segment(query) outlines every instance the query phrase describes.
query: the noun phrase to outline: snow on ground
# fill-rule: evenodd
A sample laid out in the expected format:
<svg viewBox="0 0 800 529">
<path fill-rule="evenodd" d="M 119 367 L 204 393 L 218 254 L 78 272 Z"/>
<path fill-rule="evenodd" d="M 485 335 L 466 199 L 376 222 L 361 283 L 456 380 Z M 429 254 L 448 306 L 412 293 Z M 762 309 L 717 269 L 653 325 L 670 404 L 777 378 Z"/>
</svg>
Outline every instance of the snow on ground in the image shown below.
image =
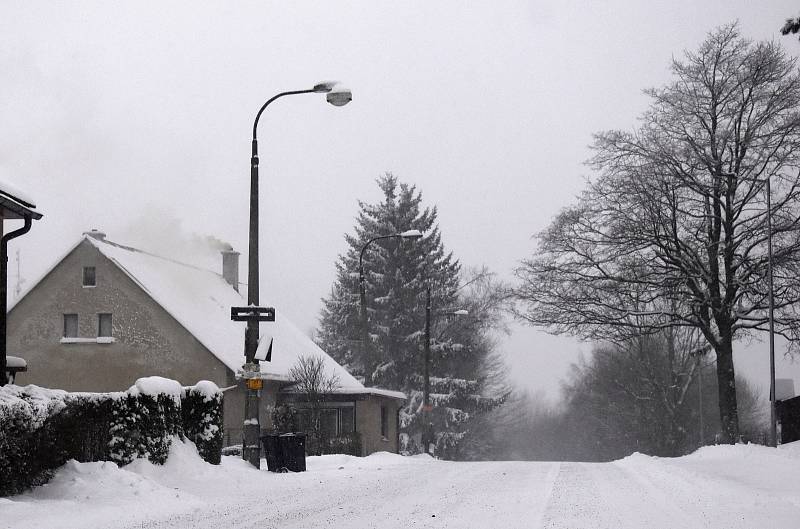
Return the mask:
<svg viewBox="0 0 800 529">
<path fill-rule="evenodd" d="M 73 461 L 61 468 L 50 483 L 20 496 L 0 499 L 0 528 L 100 529 L 117 528 L 301 528 L 334 527 L 338 529 L 375 527 L 496 528 L 797 528 L 800 520 L 800 442 L 774 449 L 751 445 L 706 447 L 686 457 L 668 459 L 636 455 L 611 463 L 496 462 L 458 463 L 433 460 L 426 456 L 404 457 L 382 452 L 365 458 L 337 455 L 308 458 L 306 473 L 278 474 L 255 470 L 238 458 L 224 456 L 222 466 L 204 464 L 191 443 L 174 442 L 167 464 L 160 467 L 140 459 L 121 469 L 112 463 L 78 463 Z"/>
</svg>

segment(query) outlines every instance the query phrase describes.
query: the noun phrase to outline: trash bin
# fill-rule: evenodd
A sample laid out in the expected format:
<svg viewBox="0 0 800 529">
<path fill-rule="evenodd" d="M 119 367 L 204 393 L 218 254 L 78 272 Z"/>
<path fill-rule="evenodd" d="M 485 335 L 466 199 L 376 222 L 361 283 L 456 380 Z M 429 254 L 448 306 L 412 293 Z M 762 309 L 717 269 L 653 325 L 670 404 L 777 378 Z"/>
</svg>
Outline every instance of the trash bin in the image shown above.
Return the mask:
<svg viewBox="0 0 800 529">
<path fill-rule="evenodd" d="M 267 434 L 261 436 L 261 440 L 267 464 L 268 470 L 276 473 L 283 465 L 283 459 L 280 451 L 279 438 L 279 434 Z"/>
<path fill-rule="evenodd" d="M 261 439 L 265 454 L 268 470 L 274 472 L 301 472 L 306 470 L 305 457 L 305 434 L 301 433 L 289 433 L 285 434 L 268 434 L 261 436 Z"/>
</svg>

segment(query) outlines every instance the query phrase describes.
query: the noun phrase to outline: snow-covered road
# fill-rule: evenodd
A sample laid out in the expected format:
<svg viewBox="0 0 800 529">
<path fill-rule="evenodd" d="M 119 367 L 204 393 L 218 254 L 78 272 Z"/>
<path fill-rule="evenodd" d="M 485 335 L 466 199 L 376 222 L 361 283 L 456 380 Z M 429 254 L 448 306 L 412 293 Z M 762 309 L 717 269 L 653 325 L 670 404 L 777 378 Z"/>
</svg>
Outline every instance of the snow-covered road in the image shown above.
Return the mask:
<svg viewBox="0 0 800 529">
<path fill-rule="evenodd" d="M 237 458 L 224 458 L 223 466 L 215 467 L 199 462 L 191 445 L 177 445 L 164 468 L 140 460 L 121 470 L 111 463 L 67 464 L 50 484 L 25 495 L 0 500 L 0 528 L 152 528 L 373 528 L 628 528 L 796 528 L 800 526 L 800 446 L 789 445 L 777 450 L 755 446 L 708 447 L 683 458 L 663 459 L 637 455 L 612 463 L 491 462 L 481 463 L 451 463 L 420 457 L 407 458 L 385 453 L 363 458 L 328 456 L 308 459 L 308 472 L 295 474 L 277 474 L 255 471 Z"/>
</svg>

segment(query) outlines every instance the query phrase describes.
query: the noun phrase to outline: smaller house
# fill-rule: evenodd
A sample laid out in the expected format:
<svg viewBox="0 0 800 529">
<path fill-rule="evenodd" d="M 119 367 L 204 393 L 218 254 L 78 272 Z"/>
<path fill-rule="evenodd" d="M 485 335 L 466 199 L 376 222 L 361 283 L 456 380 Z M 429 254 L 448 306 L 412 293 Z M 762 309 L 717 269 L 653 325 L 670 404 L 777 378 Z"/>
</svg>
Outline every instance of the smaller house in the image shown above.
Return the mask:
<svg viewBox="0 0 800 529">
<path fill-rule="evenodd" d="M 224 401 L 225 443 L 240 444 L 244 410 L 245 384 L 236 376 L 244 361 L 244 325 L 230 320 L 230 308 L 247 304 L 238 291 L 238 253 L 228 249 L 221 254 L 221 274 L 108 240 L 103 232 L 93 230 L 85 234 L 62 258 L 17 301 L 8 314 L 8 344 L 25 357 L 29 371 L 18 377 L 17 383 L 76 391 L 106 392 L 128 388 L 140 377 L 156 375 L 174 379 L 186 385 L 207 379 L 226 389 Z M 325 397 L 320 417 L 324 431 L 334 437 L 358 437 L 362 456 L 378 451 L 399 452 L 399 410 L 406 397 L 402 393 L 364 386 L 288 320 L 277 307 L 275 322 L 261 323 L 262 336 L 268 332 L 273 338 L 272 362 L 260 364 L 264 381 L 260 423 L 269 429 L 272 409 L 283 402 L 297 408 L 301 422 L 310 408 L 302 395 L 293 391 L 289 371 L 302 355 L 322 357 L 326 370 L 339 378 L 339 387 Z"/>
</svg>

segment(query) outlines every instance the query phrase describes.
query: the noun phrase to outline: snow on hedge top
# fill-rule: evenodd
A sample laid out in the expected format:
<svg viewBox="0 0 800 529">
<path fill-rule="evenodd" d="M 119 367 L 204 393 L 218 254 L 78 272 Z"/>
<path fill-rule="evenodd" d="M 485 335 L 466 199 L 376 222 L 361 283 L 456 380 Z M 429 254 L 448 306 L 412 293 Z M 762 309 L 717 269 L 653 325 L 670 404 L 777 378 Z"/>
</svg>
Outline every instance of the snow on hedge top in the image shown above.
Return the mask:
<svg viewBox="0 0 800 529">
<path fill-rule="evenodd" d="M 225 281 L 221 274 L 103 239 L 98 239 L 85 235 L 84 240 L 89 242 L 122 270 L 212 353 L 230 369 L 235 372 L 244 364 L 243 347 L 245 323 L 230 321 L 230 310 L 232 306 L 246 306 L 246 300 Z M 301 355 L 323 357 L 327 370 L 337 374 L 342 387 L 363 388 L 362 384 L 298 329 L 277 309 L 275 322 L 261 322 L 260 327 L 261 336 L 270 335 L 274 338 L 272 362 L 261 362 L 261 368 L 267 378 L 289 381 L 288 372 Z"/>
<path fill-rule="evenodd" d="M 173 399 L 179 402 L 183 392 L 183 388 L 177 381 L 159 376 L 151 376 L 137 379 L 134 385 L 128 391 L 129 394 L 134 395 L 141 394 L 155 397 L 161 394 L 173 397 Z"/>
<path fill-rule="evenodd" d="M 221 394 L 220 388 L 213 382 L 206 380 L 202 380 L 195 385 L 186 389 L 192 392 L 203 396 L 205 402 L 211 401 Z"/>
</svg>

